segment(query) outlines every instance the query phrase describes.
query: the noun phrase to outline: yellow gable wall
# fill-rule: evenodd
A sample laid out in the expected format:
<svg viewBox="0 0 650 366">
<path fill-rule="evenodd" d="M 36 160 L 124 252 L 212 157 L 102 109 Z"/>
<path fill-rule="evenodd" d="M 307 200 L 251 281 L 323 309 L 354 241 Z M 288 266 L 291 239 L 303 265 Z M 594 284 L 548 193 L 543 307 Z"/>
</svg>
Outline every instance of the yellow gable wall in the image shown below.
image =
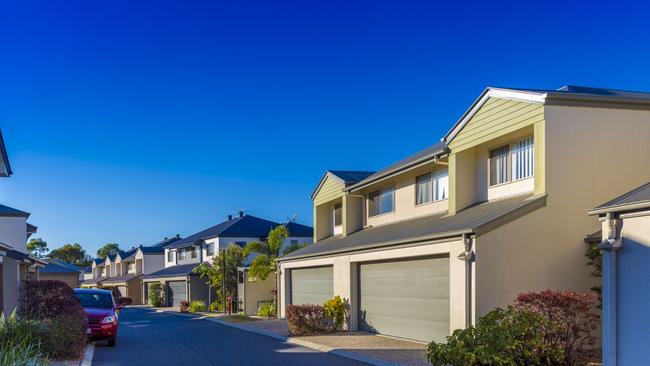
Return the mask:
<svg viewBox="0 0 650 366">
<path fill-rule="evenodd" d="M 504 135 L 544 120 L 544 110 L 543 105 L 539 104 L 494 98 L 489 98 L 484 104 L 449 144 L 449 148 L 454 152 L 458 152 L 478 145 L 502 135 Z"/>
<path fill-rule="evenodd" d="M 327 176 L 324 181 L 313 200 L 314 206 L 320 205 L 342 196 L 342 191 L 345 185 L 340 181 L 336 179 L 332 179 L 331 177 Z"/>
</svg>

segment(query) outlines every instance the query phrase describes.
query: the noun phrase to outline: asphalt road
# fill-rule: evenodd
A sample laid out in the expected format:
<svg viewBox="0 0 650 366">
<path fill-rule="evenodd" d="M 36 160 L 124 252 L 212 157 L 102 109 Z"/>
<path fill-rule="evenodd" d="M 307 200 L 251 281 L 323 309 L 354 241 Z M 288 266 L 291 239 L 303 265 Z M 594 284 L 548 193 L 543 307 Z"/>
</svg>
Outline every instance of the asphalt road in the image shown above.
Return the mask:
<svg viewBox="0 0 650 366">
<path fill-rule="evenodd" d="M 367 364 L 293 345 L 265 336 L 232 328 L 210 321 L 155 312 L 144 309 L 127 308 L 121 311 L 117 345 L 109 348 L 104 341 L 97 341 L 92 364 L 96 366 L 117 365 L 154 365 L 158 366 L 173 365 L 242 365 L 286 366 L 295 365 L 331 365 L 342 366 Z"/>
</svg>

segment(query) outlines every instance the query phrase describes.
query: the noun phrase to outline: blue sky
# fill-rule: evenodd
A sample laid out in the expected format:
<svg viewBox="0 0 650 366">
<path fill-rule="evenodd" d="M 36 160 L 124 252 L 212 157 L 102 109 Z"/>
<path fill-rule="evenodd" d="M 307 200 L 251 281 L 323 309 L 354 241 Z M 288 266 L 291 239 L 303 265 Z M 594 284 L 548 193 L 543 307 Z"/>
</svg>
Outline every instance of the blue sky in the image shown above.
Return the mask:
<svg viewBox="0 0 650 366">
<path fill-rule="evenodd" d="M 118 242 L 125 248 L 139 244 L 149 244 L 176 233 L 187 235 L 217 223 L 240 209 L 275 221 L 296 213 L 299 222 L 311 224 L 312 211 L 309 195 L 325 169 L 375 170 L 436 142 L 486 86 L 554 88 L 569 84 L 650 91 L 650 31 L 644 6 L 617 2 L 616 6 L 574 2 L 489 2 L 441 4 L 431 1 L 160 1 L 23 1 L 3 1 L 0 24 L 0 119 L 15 175 L 0 181 L 0 202 L 32 213 L 30 220 L 52 249 L 68 242 L 80 242 L 91 254 L 105 242 Z"/>
</svg>

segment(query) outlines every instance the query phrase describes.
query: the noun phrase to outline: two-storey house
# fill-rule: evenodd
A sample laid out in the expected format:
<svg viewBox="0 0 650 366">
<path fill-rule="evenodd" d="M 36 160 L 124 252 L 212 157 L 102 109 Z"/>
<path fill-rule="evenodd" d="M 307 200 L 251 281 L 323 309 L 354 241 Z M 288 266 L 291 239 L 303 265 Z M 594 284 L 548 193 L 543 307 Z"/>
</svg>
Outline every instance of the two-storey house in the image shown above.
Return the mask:
<svg viewBox="0 0 650 366">
<path fill-rule="evenodd" d="M 117 300 L 122 297 L 127 297 L 131 299 L 133 304 L 138 305 L 143 304 L 143 286 L 142 277 L 164 268 L 164 248 L 182 239 L 179 235 L 171 238 L 166 238 L 155 244 L 148 246 L 141 246 L 133 248 L 127 251 L 121 251 L 112 254 L 103 259 L 95 259 L 92 264 L 92 278 L 83 282 L 82 287 L 107 289 L 112 291 Z"/>
<path fill-rule="evenodd" d="M 37 227 L 26 222 L 30 213 L 0 204 L 0 309 L 5 315 L 9 315 L 19 305 L 20 287 L 22 282 L 32 280 L 38 280 L 38 270 L 48 264 L 29 255 L 27 250 L 26 243 L 29 237 L 36 232 Z M 0 177 L 8 177 L 13 174 L 8 157 L 2 134 L 0 130 Z"/>
<path fill-rule="evenodd" d="M 331 172 L 325 175 L 312 196 L 314 207 L 314 244 L 280 258 L 280 310 L 283 317 L 286 304 L 321 303 L 336 294 L 349 300 L 351 308 L 348 328 L 365 330 L 422 341 L 443 341 L 453 330 L 474 324 L 476 319 L 495 307 L 508 305 L 520 292 L 547 289 L 571 289 L 588 291 L 593 284 L 585 259 L 585 235 L 599 228 L 583 214 L 598 203 L 650 180 L 650 110 L 650 93 L 567 86 L 556 90 L 486 89 L 439 143 L 360 180 L 349 182 Z M 608 154 L 592 148 L 600 143 L 612 147 Z"/>
<path fill-rule="evenodd" d="M 165 248 L 165 268 L 145 276 L 143 281 L 148 285 L 144 287 L 144 300 L 148 297 L 149 286 L 154 283 L 160 283 L 164 289 L 165 305 L 170 306 L 179 306 L 181 301 L 201 300 L 207 303 L 214 299 L 213 291 L 211 292 L 205 281 L 192 271 L 202 262 L 210 263 L 215 256 L 232 244 L 243 247 L 250 242 L 265 242 L 269 231 L 281 224 L 240 212 L 238 217 L 228 216 L 226 220 L 216 225 L 191 235 Z M 287 225 L 290 235 L 286 240 L 286 245 L 293 243 L 311 243 L 313 239 L 313 233 L 310 227 L 291 222 L 291 225 Z M 276 283 L 271 278 L 271 284 Z"/>
</svg>

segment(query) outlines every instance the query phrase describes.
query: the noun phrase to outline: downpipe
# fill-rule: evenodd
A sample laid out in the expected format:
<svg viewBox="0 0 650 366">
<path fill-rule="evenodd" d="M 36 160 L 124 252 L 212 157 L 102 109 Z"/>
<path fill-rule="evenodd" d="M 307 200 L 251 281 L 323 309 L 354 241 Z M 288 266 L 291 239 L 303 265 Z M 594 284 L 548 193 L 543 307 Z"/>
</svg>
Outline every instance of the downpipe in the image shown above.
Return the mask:
<svg viewBox="0 0 650 366">
<path fill-rule="evenodd" d="M 616 284 L 617 280 L 617 252 L 622 246 L 622 238 L 618 229 L 619 220 L 611 213 L 607 213 L 605 217 L 605 223 L 604 228 L 606 232 L 604 236 L 605 238 L 597 247 L 602 252 L 602 268 L 603 272 L 602 285 L 603 304 L 602 309 L 602 321 L 603 325 L 602 334 L 602 357 L 604 366 L 616 366 L 618 350 L 617 347 L 617 300 L 617 288 Z"/>
<path fill-rule="evenodd" d="M 472 272 L 473 264 L 475 261 L 475 254 L 473 248 L 475 239 L 469 234 L 463 234 L 464 252 L 460 254 L 457 258 L 461 260 L 465 261 L 465 305 L 466 313 L 465 315 L 466 329 L 473 325 L 472 293 Z"/>
</svg>

